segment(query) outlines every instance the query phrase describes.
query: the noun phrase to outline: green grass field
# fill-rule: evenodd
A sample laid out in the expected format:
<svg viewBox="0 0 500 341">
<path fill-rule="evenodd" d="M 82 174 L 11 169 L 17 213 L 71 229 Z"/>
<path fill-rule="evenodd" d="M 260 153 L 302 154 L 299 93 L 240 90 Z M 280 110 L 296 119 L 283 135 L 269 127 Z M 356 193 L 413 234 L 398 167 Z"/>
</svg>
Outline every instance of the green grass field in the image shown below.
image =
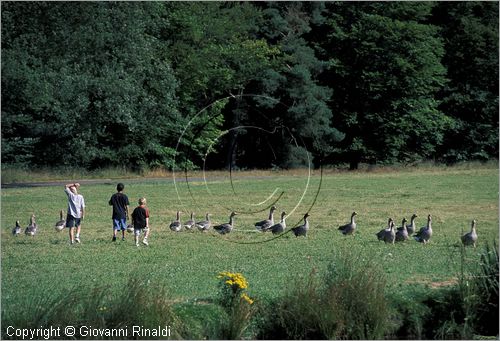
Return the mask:
<svg viewBox="0 0 500 341">
<path fill-rule="evenodd" d="M 324 172 L 318 197 L 320 174 L 317 169 L 308 181 L 307 171 L 238 176 L 234 174 L 232 187 L 227 174 L 208 181 L 206 187 L 203 181 L 178 182 L 177 192 L 171 179 L 124 182 L 133 208 L 139 197 L 146 196 L 150 210 L 152 231 L 149 247 L 135 247 L 132 234 L 128 234 L 126 241 L 111 242 L 111 208 L 107 202 L 115 190 L 116 182 L 81 186 L 80 191 L 86 199 L 87 213 L 82 229 L 82 244 L 69 246 L 67 231 L 57 233 L 53 227 L 62 208 L 66 211 L 67 199 L 62 186 L 2 189 L 2 310 L 6 312 L 19 309 L 34 297 L 74 288 L 74 294 L 97 285 L 113 288 L 122 288 L 130 277 L 137 276 L 165 286 L 172 297 L 179 302 L 213 299 L 216 294 L 217 273 L 224 270 L 243 273 L 249 282 L 249 295 L 261 299 L 280 296 L 294 277 L 308 275 L 313 268 L 323 272 L 335 253 L 351 254 L 379 262 L 386 273 L 390 285 L 411 292 L 415 286 L 439 286 L 454 282 L 460 269 L 459 236 L 470 229 L 470 222 L 474 217 L 478 222 L 479 247 L 499 238 L 498 165 L 471 169 L 449 168 L 434 168 L 380 172 Z M 386 226 L 388 217 L 393 217 L 399 227 L 403 217 L 408 217 L 417 212 L 417 228 L 425 225 L 427 214 L 432 214 L 434 235 L 427 246 L 411 240 L 403 244 L 387 245 L 376 240 L 375 233 Z M 287 220 L 288 226 L 295 226 L 309 208 L 311 229 L 307 238 L 296 238 L 290 233 L 270 241 L 273 235 L 254 232 L 253 222 L 266 218 L 268 206 L 281 195 L 277 204 L 279 214 L 282 210 L 291 213 Z M 204 219 L 205 212 L 211 212 L 213 222 L 226 222 L 231 209 L 237 211 L 236 230 L 224 237 L 214 233 L 188 232 L 174 233 L 167 228 L 178 209 L 184 213 L 180 220 L 187 220 L 189 212 L 194 211 L 198 220 Z M 23 234 L 14 238 L 10 232 L 16 220 L 20 220 L 24 230 L 33 211 L 41 230 L 33 239 Z M 353 209 L 358 212 L 358 232 L 354 237 L 341 235 L 337 229 L 338 225 L 347 223 Z M 477 250 L 468 249 L 466 256 L 469 264 L 478 261 Z"/>
</svg>

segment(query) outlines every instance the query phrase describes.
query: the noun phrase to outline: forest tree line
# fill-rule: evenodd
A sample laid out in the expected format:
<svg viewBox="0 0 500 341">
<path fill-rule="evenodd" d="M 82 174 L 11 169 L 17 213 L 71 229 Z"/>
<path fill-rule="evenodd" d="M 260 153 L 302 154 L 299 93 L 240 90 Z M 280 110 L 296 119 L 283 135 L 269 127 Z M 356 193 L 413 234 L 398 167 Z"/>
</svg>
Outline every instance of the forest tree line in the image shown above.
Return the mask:
<svg viewBox="0 0 500 341">
<path fill-rule="evenodd" d="M 313 164 L 348 164 L 355 169 L 360 162 L 374 164 L 410 163 L 426 160 L 449 162 L 498 159 L 498 2 L 6 2 L 1 3 L 2 49 L 2 163 L 20 166 L 75 166 L 90 169 L 119 166 L 135 169 L 161 167 L 173 168 L 174 163 L 196 167 L 222 168 L 228 166 L 244 168 L 294 167 L 306 165 L 310 159 Z"/>
</svg>

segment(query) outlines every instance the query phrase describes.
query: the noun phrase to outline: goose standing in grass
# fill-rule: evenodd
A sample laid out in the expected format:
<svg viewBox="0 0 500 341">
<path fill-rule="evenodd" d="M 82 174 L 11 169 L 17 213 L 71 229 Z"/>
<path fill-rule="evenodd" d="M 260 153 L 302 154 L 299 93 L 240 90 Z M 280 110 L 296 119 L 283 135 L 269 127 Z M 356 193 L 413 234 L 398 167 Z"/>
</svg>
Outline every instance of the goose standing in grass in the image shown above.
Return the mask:
<svg viewBox="0 0 500 341">
<path fill-rule="evenodd" d="M 184 223 L 184 228 L 188 230 L 191 230 L 195 225 L 195 221 L 194 214 L 195 213 L 191 212 L 190 219 Z"/>
<path fill-rule="evenodd" d="M 21 229 L 19 221 L 16 221 L 16 225 L 15 226 L 12 230 L 12 234 L 15 236 L 19 235 L 21 233 Z"/>
<path fill-rule="evenodd" d="M 180 220 L 180 211 L 177 211 L 176 216 L 176 220 L 171 223 L 169 227 L 172 231 L 177 232 L 181 231 L 182 226 Z"/>
<path fill-rule="evenodd" d="M 281 214 L 281 218 L 280 222 L 272 226 L 271 226 L 269 230 L 274 234 L 279 234 L 283 232 L 286 228 L 286 224 L 285 220 L 286 212 L 282 212 Z"/>
<path fill-rule="evenodd" d="M 378 233 L 377 234 L 378 240 L 383 240 L 385 244 L 386 243 L 390 243 L 393 244 L 396 239 L 396 233 L 394 230 L 394 222 L 391 218 L 389 221 L 389 228 L 383 230 Z"/>
<path fill-rule="evenodd" d="M 394 244 L 395 240 L 395 231 L 394 227 L 395 225 L 393 220 L 390 225 L 389 232 L 388 230 L 384 237 L 384 242 L 386 243 L 390 243 Z"/>
<path fill-rule="evenodd" d="M 397 228 L 396 236 L 395 237 L 396 242 L 409 240 L 408 239 L 408 235 L 409 236 L 407 229 L 407 224 L 406 226 L 407 219 L 405 218 L 403 218 L 402 222 L 402 226 Z"/>
<path fill-rule="evenodd" d="M 35 220 L 35 214 L 32 214 L 30 220 L 30 224 L 26 227 L 25 232 L 25 234 L 29 236 L 33 236 L 36 234 L 38 227 Z"/>
<path fill-rule="evenodd" d="M 268 219 L 255 223 L 255 225 L 256 229 L 263 232 L 268 231 L 270 227 L 274 225 L 274 217 L 273 219 L 274 212 L 276 209 L 275 205 L 270 208 L 270 211 Z"/>
<path fill-rule="evenodd" d="M 307 236 L 307 233 L 309 229 L 309 224 L 308 219 L 309 215 L 307 212 L 304 216 L 304 224 L 293 228 L 292 229 L 293 232 L 296 237 L 301 236 Z"/>
<path fill-rule="evenodd" d="M 476 231 L 476 224 L 477 224 L 476 220 L 472 220 L 471 227 L 471 231 L 465 234 L 461 237 L 462 242 L 464 246 L 473 245 L 471 246 L 476 247 L 476 242 L 478 237 Z"/>
<path fill-rule="evenodd" d="M 429 241 L 431 237 L 433 232 L 432 229 L 432 219 L 430 213 L 428 216 L 428 220 L 427 225 L 423 227 L 418 231 L 414 237 L 416 241 L 421 242 L 425 244 Z"/>
<path fill-rule="evenodd" d="M 66 221 L 65 220 L 63 216 L 63 210 L 60 210 L 60 220 L 55 223 L 55 230 L 59 232 L 63 230 L 65 226 Z"/>
<path fill-rule="evenodd" d="M 339 226 L 338 230 L 339 230 L 345 235 L 350 235 L 355 233 L 356 227 L 357 226 L 354 217 L 358 214 L 355 212 L 353 212 L 351 216 L 351 220 L 350 223 L 340 226 Z"/>
<path fill-rule="evenodd" d="M 197 222 L 196 225 L 198 229 L 198 230 L 203 231 L 207 231 L 209 230 L 211 226 L 210 215 L 209 213 L 206 213 L 206 220 Z"/>
<path fill-rule="evenodd" d="M 222 234 L 226 234 L 231 232 L 234 226 L 234 216 L 238 215 L 234 212 L 232 212 L 229 217 L 229 223 L 220 224 L 213 227 L 218 233 Z"/>
<path fill-rule="evenodd" d="M 392 224 L 394 224 L 394 220 L 391 219 L 393 218 L 389 218 L 389 219 L 387 222 L 387 227 L 386 227 L 379 231 L 374 235 L 376 235 L 378 240 L 384 240 L 385 242 L 385 236 L 391 229 Z"/>
<path fill-rule="evenodd" d="M 410 224 L 405 226 L 407 227 L 406 228 L 409 236 L 413 234 L 416 230 L 415 218 L 418 217 L 417 214 L 413 214 L 411 217 Z M 399 231 L 399 228 L 398 229 Z"/>
</svg>

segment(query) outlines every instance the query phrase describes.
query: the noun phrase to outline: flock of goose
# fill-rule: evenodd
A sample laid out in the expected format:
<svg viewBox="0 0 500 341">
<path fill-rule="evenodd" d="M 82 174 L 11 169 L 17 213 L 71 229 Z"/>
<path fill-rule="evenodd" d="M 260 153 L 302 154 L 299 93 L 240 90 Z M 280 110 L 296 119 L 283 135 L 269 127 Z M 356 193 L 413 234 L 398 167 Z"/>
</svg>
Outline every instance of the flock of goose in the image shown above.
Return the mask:
<svg viewBox="0 0 500 341">
<path fill-rule="evenodd" d="M 177 211 L 176 218 L 169 226 L 170 229 L 175 232 L 180 232 L 184 227 L 187 231 L 196 228 L 201 231 L 208 231 L 212 226 L 209 213 L 207 213 L 204 220 L 196 222 L 194 218 L 194 213 L 192 212 L 189 220 L 184 223 L 181 223 L 180 216 L 180 211 Z M 268 219 L 256 222 L 255 226 L 258 231 L 265 232 L 271 232 L 274 234 L 279 234 L 284 232 L 286 228 L 286 220 L 285 222 L 286 212 L 282 212 L 280 222 L 274 224 L 274 213 L 277 208 L 272 205 Z M 229 217 L 229 222 L 213 226 L 214 230 L 222 235 L 230 233 L 234 228 L 234 217 L 238 214 L 233 211 Z M 304 223 L 301 225 L 291 229 L 295 236 L 306 236 L 307 232 L 309 229 L 309 224 L 308 220 L 309 214 L 304 214 Z"/>
<path fill-rule="evenodd" d="M 393 218 L 388 218 L 388 226 L 375 234 L 378 240 L 388 243 L 403 242 L 409 239 L 413 234 L 416 241 L 426 244 L 431 238 L 433 233 L 432 226 L 432 218 L 430 213 L 427 218 L 427 224 L 416 231 L 416 227 L 415 218 L 418 218 L 417 214 L 413 214 L 410 219 L 410 224 L 407 224 L 408 220 L 404 217 L 400 226 L 396 228 Z M 172 231 L 179 232 L 184 228 L 189 231 L 195 228 L 201 231 L 207 231 L 211 228 L 210 213 L 206 214 L 205 220 L 196 222 L 194 218 L 194 213 L 192 212 L 189 220 L 181 224 L 180 215 L 180 211 L 177 211 L 176 219 L 169 226 Z M 286 228 L 286 221 L 285 223 L 286 212 L 281 212 L 281 221 L 275 224 L 274 219 L 274 212 L 278 209 L 274 206 L 271 206 L 268 219 L 256 222 L 255 227 L 258 231 L 265 232 L 271 232 L 274 234 L 279 234 L 284 232 Z M 468 245 L 476 246 L 477 239 L 476 224 L 476 220 L 472 221 L 471 231 L 461 236 L 462 243 L 467 246 Z M 213 226 L 213 229 L 220 234 L 226 234 L 231 232 L 234 227 L 234 218 L 237 214 L 233 211 L 229 217 L 229 222 Z M 338 227 L 338 229 L 344 235 L 352 235 L 355 233 L 357 226 L 355 219 L 357 212 L 353 212 L 349 223 Z M 291 229 L 296 237 L 301 236 L 306 236 L 309 229 L 308 212 L 303 217 L 304 223 Z"/>
<path fill-rule="evenodd" d="M 419 242 L 426 244 L 431 238 L 433 233 L 432 226 L 432 218 L 430 213 L 427 218 L 427 224 L 416 231 L 416 227 L 415 220 L 418 216 L 414 213 L 411 217 L 410 224 L 407 224 L 407 219 L 403 218 L 401 225 L 395 229 L 395 224 L 392 218 L 388 218 L 388 226 L 375 234 L 378 240 L 387 243 L 403 242 L 407 240 L 414 234 L 414 239 Z M 183 229 L 192 230 L 196 228 L 200 231 L 208 231 L 212 226 L 209 213 L 207 213 L 204 220 L 200 221 L 196 221 L 192 212 L 189 221 L 181 223 L 180 217 L 181 213 L 177 210 L 176 219 L 168 226 L 172 231 L 179 232 Z M 286 212 L 281 212 L 281 220 L 275 224 L 274 219 L 274 212 L 278 209 L 272 205 L 267 219 L 255 223 L 255 227 L 258 231 L 265 232 L 271 232 L 275 234 L 283 233 L 287 227 L 285 222 Z M 471 245 L 475 247 L 478 238 L 476 230 L 476 220 L 472 220 L 470 232 L 461 236 L 462 243 L 466 246 Z M 222 235 L 230 233 L 234 228 L 234 218 L 237 214 L 233 211 L 229 217 L 229 222 L 213 226 L 214 230 Z M 349 223 L 338 227 L 338 230 L 344 235 L 352 235 L 355 233 L 357 226 L 355 219 L 357 212 L 353 212 Z M 303 224 L 292 228 L 291 229 L 295 236 L 306 236 L 309 229 L 308 212 L 303 217 Z M 38 225 L 35 219 L 35 213 L 30 216 L 30 223 L 25 229 L 25 234 L 29 236 L 33 236 L 37 233 Z M 54 226 L 57 231 L 63 230 L 65 226 L 65 220 L 63 216 L 63 209 L 60 212 L 60 218 Z M 12 230 L 12 234 L 18 236 L 21 232 L 21 227 L 18 220 Z"/>
<path fill-rule="evenodd" d="M 35 220 L 35 214 L 31 214 L 30 221 L 28 225 L 25 229 L 25 234 L 28 236 L 33 236 L 37 233 L 38 229 L 38 225 Z M 15 226 L 12 230 L 12 234 L 16 236 L 20 234 L 22 229 L 21 228 L 19 221 L 16 221 L 16 225 Z"/>
<path fill-rule="evenodd" d="M 427 218 L 427 224 L 416 231 L 415 219 L 419 216 L 412 214 L 410 224 L 405 224 L 409 221 L 403 217 L 401 225 L 395 229 L 395 224 L 392 218 L 388 218 L 388 226 L 375 234 L 379 241 L 383 241 L 387 243 L 403 242 L 409 239 L 410 236 L 414 234 L 414 239 L 418 242 L 426 244 L 431 238 L 433 233 L 432 226 L 432 218 L 430 213 Z M 472 220 L 471 227 L 471 231 L 461 236 L 461 240 L 464 246 L 471 245 L 475 247 L 478 238 L 476 230 L 476 220 Z M 352 214 L 350 223 L 343 225 L 338 228 L 344 235 L 352 235 L 356 230 L 356 226 L 355 217 L 358 213 L 354 212 Z"/>
</svg>

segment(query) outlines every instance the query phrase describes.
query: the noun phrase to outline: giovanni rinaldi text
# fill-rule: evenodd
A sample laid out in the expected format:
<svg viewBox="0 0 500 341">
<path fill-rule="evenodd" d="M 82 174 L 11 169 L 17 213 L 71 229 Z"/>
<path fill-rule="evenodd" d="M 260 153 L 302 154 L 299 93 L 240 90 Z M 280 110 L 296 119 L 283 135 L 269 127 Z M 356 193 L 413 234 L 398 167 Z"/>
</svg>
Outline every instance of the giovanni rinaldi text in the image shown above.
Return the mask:
<svg viewBox="0 0 500 341">
<path fill-rule="evenodd" d="M 41 326 L 38 328 L 17 328 L 13 326 L 8 326 L 6 329 L 6 335 L 18 339 L 26 340 L 43 339 L 47 340 L 59 337 L 160 337 L 171 337 L 171 328 L 168 326 L 160 326 L 149 328 L 142 326 L 126 326 L 122 328 L 95 328 L 91 326 L 86 326 L 46 327 Z"/>
</svg>

